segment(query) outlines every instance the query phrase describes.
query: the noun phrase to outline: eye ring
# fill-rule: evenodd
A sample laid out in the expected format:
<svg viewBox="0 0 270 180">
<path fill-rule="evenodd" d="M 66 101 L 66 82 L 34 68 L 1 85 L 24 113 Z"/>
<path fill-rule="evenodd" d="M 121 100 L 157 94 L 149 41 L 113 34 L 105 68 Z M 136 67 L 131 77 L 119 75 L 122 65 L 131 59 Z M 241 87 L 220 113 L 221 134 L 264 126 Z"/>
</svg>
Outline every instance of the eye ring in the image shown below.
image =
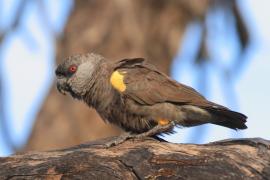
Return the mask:
<svg viewBox="0 0 270 180">
<path fill-rule="evenodd" d="M 71 65 L 68 70 L 69 70 L 70 73 L 75 73 L 77 70 L 77 66 L 75 65 Z"/>
</svg>

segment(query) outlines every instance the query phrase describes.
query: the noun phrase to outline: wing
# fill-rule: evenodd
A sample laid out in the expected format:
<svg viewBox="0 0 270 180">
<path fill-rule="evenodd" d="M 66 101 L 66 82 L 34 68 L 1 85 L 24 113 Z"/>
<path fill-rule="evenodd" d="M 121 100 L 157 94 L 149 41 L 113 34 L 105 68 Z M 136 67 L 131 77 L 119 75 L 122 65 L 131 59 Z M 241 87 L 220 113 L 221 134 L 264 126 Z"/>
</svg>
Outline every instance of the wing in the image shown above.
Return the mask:
<svg viewBox="0 0 270 180">
<path fill-rule="evenodd" d="M 145 105 L 152 105 L 157 103 L 168 102 L 179 104 L 186 104 L 204 106 L 214 105 L 208 101 L 194 89 L 185 85 L 179 83 L 175 81 L 166 75 L 158 71 L 155 67 L 151 65 L 146 63 L 143 58 L 138 58 L 134 59 L 125 59 L 117 63 L 115 70 L 125 71 L 124 82 L 127 87 L 124 94 L 138 103 Z"/>
<path fill-rule="evenodd" d="M 142 105 L 152 105 L 160 103 L 167 102 L 172 103 L 178 105 L 192 105 L 200 107 L 207 110 L 218 117 L 211 122 L 212 123 L 227 127 L 234 129 L 244 129 L 248 127 L 245 124 L 247 117 L 243 114 L 236 112 L 232 111 L 225 107 L 212 102 L 205 99 L 202 95 L 192 88 L 185 85 L 177 82 L 172 79 L 166 75 L 160 72 L 153 66 L 145 63 L 144 59 L 140 58 L 134 59 L 125 59 L 121 61 L 116 65 L 115 70 L 124 72 L 124 82 L 126 86 L 125 90 L 122 93 L 136 102 Z"/>
</svg>

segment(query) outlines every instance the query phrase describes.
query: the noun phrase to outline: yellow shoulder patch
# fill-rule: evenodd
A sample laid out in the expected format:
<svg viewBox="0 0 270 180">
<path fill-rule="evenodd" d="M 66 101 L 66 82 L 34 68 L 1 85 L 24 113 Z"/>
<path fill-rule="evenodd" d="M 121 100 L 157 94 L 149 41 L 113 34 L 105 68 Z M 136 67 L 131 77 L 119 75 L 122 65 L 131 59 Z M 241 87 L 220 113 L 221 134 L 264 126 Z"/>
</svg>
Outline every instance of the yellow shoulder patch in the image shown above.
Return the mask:
<svg viewBox="0 0 270 180">
<path fill-rule="evenodd" d="M 166 119 L 158 119 L 158 124 L 162 126 L 164 126 L 170 123 L 170 121 Z"/>
<path fill-rule="evenodd" d="M 126 89 L 126 85 L 124 83 L 124 75 L 122 74 L 118 71 L 114 71 L 111 76 L 110 78 L 110 82 L 115 89 L 121 92 L 124 92 Z"/>
</svg>

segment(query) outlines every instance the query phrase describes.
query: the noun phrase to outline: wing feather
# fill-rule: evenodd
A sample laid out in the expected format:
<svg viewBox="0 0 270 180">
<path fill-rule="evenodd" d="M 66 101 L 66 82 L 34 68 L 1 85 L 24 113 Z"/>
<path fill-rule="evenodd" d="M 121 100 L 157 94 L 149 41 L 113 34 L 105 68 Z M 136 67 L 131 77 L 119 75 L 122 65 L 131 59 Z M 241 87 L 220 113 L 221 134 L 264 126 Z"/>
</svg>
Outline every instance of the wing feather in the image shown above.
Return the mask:
<svg viewBox="0 0 270 180">
<path fill-rule="evenodd" d="M 146 63 L 143 58 L 138 58 L 134 59 L 126 59 L 119 61 L 114 70 L 122 70 L 126 72 L 125 76 L 124 81 L 127 86 L 127 90 L 123 93 L 135 101 L 141 104 L 146 105 L 152 105 L 157 103 L 168 102 L 179 104 L 187 104 L 203 106 L 217 105 L 208 101 L 199 93 L 194 89 L 188 86 L 179 83 L 169 77 L 163 73 L 159 72 L 155 67 L 151 65 Z"/>
<path fill-rule="evenodd" d="M 166 75 L 160 72 L 152 65 L 147 64 L 142 58 L 138 58 L 134 59 L 126 59 L 121 61 L 116 65 L 115 70 L 122 70 L 126 72 L 124 78 L 124 82 L 127 87 L 123 93 L 128 97 L 132 99 L 136 102 L 142 105 L 155 105 L 155 104 L 167 102 L 178 105 L 191 105 L 195 106 L 200 107 L 212 113 L 216 118 L 212 119 L 211 123 L 212 123 L 227 127 L 234 129 L 244 129 L 248 127 L 245 124 L 246 120 L 246 116 L 240 113 L 232 111 L 230 109 L 207 100 L 199 93 L 194 89 L 190 87 L 183 84 L 177 82 Z"/>
</svg>

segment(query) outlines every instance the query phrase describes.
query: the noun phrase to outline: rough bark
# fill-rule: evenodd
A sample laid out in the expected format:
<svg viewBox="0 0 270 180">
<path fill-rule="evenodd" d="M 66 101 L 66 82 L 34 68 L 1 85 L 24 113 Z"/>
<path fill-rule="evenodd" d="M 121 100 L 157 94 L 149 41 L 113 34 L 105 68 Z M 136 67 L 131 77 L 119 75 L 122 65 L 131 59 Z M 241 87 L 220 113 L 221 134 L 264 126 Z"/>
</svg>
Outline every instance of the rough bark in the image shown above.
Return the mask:
<svg viewBox="0 0 270 180">
<path fill-rule="evenodd" d="M 0 158 L 0 179 L 209 179 L 207 180 L 216 179 L 270 179 L 270 141 L 258 139 L 240 139 L 220 141 L 208 144 L 201 145 L 189 144 L 176 144 L 156 141 L 151 139 L 139 140 L 130 140 L 111 148 L 105 148 L 103 144 L 110 139 L 108 139 L 80 145 L 66 149 L 44 152 L 30 152 L 23 154 L 19 154 L 4 158 Z"/>
<path fill-rule="evenodd" d="M 64 31 L 62 37 L 58 40 L 56 60 L 58 63 L 62 58 L 72 54 L 85 53 L 93 51 L 101 54 L 113 60 L 130 57 L 144 57 L 164 72 L 169 72 L 171 62 L 176 53 L 183 34 L 188 23 L 195 18 L 201 19 L 209 7 L 210 0 L 198 1 L 199 0 L 186 1 L 164 0 L 138 0 L 134 1 L 116 0 L 79 0 L 74 1 L 75 5 Z M 83 104 L 75 101 L 68 97 L 64 97 L 57 92 L 54 84 L 42 107 L 38 116 L 28 143 L 24 150 L 45 150 L 69 146 L 80 143 L 87 140 L 91 140 L 109 136 L 119 134 L 120 130 L 104 124 L 94 110 L 90 110 Z"/>
</svg>

